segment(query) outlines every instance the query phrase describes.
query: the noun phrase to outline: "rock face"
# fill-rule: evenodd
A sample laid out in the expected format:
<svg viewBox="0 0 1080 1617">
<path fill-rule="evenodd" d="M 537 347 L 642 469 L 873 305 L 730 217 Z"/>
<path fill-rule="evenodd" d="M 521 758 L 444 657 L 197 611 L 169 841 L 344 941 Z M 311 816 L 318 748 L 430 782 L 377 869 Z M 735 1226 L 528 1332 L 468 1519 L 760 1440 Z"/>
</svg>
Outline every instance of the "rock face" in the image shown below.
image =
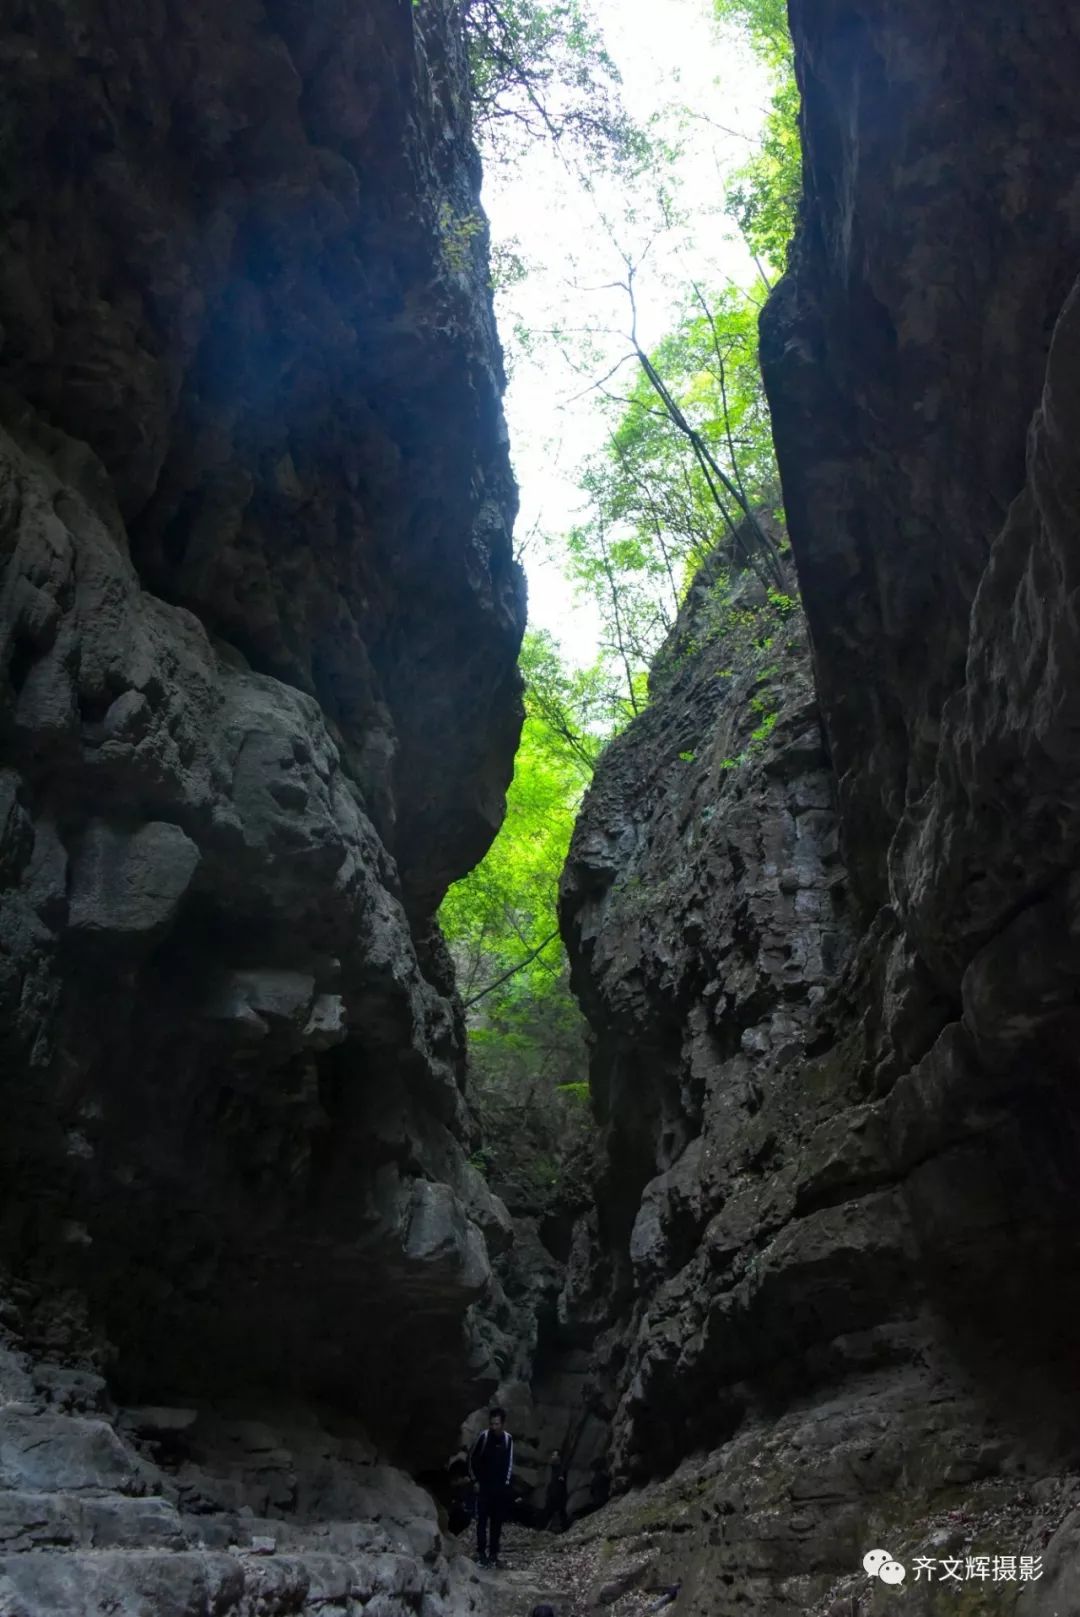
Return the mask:
<svg viewBox="0 0 1080 1617">
<path fill-rule="evenodd" d="M 1052 1407 L 1058 1356 L 1074 1352 L 1078 1319 L 1069 1272 L 1079 1230 L 1068 1186 L 1075 1174 L 1073 869 L 1080 826 L 1080 758 L 1075 745 L 1077 508 L 1075 451 L 1080 315 L 1074 282 L 1080 226 L 1071 216 L 1076 131 L 1060 133 L 1080 44 L 1052 6 L 1027 11 L 1020 32 L 1007 8 L 991 8 L 976 27 L 932 13 L 890 7 L 857 25 L 828 9 L 794 13 L 807 128 L 806 213 L 791 275 L 763 323 L 763 351 L 795 551 L 813 636 L 825 727 L 835 764 L 853 893 L 889 955 L 880 1039 L 865 1083 L 892 1119 L 891 1164 L 901 1174 L 935 1308 L 985 1342 L 1008 1342 L 1010 1362 L 1047 1371 L 1041 1400 Z M 837 135 L 836 108 L 860 104 L 860 152 Z M 929 152 L 948 175 L 925 192 Z M 960 53 L 968 63 L 963 85 L 951 73 Z"/>
<path fill-rule="evenodd" d="M 592 1082 L 605 1142 L 597 1214 L 578 1225 L 560 1309 L 582 1340 L 595 1339 L 596 1413 L 613 1420 L 609 1460 L 617 1481 L 642 1480 L 696 1447 L 721 1441 L 746 1411 L 743 1377 L 786 1355 L 791 1322 L 777 1295 L 790 1283 L 811 1292 L 826 1282 L 842 1293 L 860 1269 L 878 1268 L 887 1287 L 896 1232 L 886 1207 L 871 1206 L 830 1256 L 829 1209 L 851 1153 L 874 1183 L 873 1154 L 860 1135 L 830 1127 L 828 1085 L 819 1081 L 810 1120 L 816 1164 L 803 1187 L 784 1168 L 812 1018 L 850 944 L 844 876 L 802 616 L 793 605 L 772 609 L 752 580 L 729 594 L 715 565 L 701 574 L 655 675 L 651 708 L 606 752 L 576 832 L 563 882 L 563 911 L 578 990 L 597 1037 Z M 790 1250 L 777 1247 L 771 1268 L 757 1260 L 766 1239 L 790 1221 L 796 1200 L 823 1213 Z M 721 1365 L 732 1395 L 717 1395 Z"/>
<path fill-rule="evenodd" d="M 483 1324 L 503 1374 L 493 1401 L 505 1408 L 514 1443 L 515 1519 L 541 1529 L 549 1524 L 548 1494 L 556 1455 L 565 1456 L 576 1437 L 576 1460 L 567 1477 L 575 1509 L 588 1504 L 592 1457 L 580 1440 L 582 1409 L 589 1355 L 559 1317 L 559 1303 L 577 1217 L 592 1206 L 595 1128 L 584 1096 L 561 1094 L 550 1072 L 529 1081 L 491 1075 L 477 1062 L 470 1069 L 470 1101 L 482 1131 L 489 1187 L 509 1215 L 502 1237 L 487 1236 L 502 1297 L 498 1311 L 486 1310 Z M 472 1411 L 462 1434 L 467 1446 L 487 1422 L 487 1406 Z"/>
<path fill-rule="evenodd" d="M 466 1160 L 471 1141 L 451 972 L 431 919 L 445 888 L 481 855 L 500 821 L 521 715 L 515 662 L 525 604 L 509 538 L 514 507 L 460 38 L 444 0 L 171 5 L 26 2 L 6 9 L 0 28 L 3 85 L 0 409 L 0 1263 L 19 1292 L 18 1352 L 56 1358 L 79 1336 L 56 1299 L 110 1352 L 110 1395 L 129 1404 L 220 1405 L 224 1397 L 314 1400 L 350 1411 L 385 1455 L 414 1467 L 441 1462 L 461 1415 L 499 1382 L 472 1307 L 494 1291 L 484 1236 L 507 1218 Z"/>
<path fill-rule="evenodd" d="M 721 774 L 747 693 L 715 694 L 708 643 L 604 761 L 578 830 L 564 882 L 564 921 L 582 1000 L 599 1040 L 593 1082 L 608 1134 L 598 1223 L 583 1230 L 562 1303 L 593 1336 L 592 1400 L 608 1421 L 615 1479 L 629 1484 L 681 1468 L 666 1488 L 636 1497 L 634 1530 L 667 1533 L 665 1577 L 685 1576 L 680 1611 L 827 1611 L 830 1593 L 883 1611 L 894 1595 L 862 1574 L 862 1554 L 879 1541 L 909 1565 L 918 1554 L 1045 1555 L 1045 1576 L 966 1592 L 976 1611 L 1054 1612 L 1074 1578 L 1077 1348 L 1076 855 L 1080 816 L 1080 757 L 1076 745 L 1080 314 L 1072 86 L 1080 69 L 1080 39 L 1057 7 L 989 5 L 974 16 L 924 5 L 791 3 L 804 110 L 807 194 L 791 267 L 763 317 L 763 357 L 820 712 L 811 708 L 796 666 L 783 668 L 778 716 L 757 758 Z M 913 1610 L 946 1610 L 952 1590 L 923 1578 Z"/>
<path fill-rule="evenodd" d="M 302 1406 L 279 1411 L 272 1424 L 235 1410 L 156 1407 L 116 1409 L 90 1361 L 31 1359 L 13 1347 L 6 1332 L 0 1348 L 0 1607 L 7 1617 L 90 1611 L 177 1614 L 283 1614 L 301 1611 L 466 1612 L 477 1602 L 470 1569 L 445 1542 L 430 1496 L 383 1458 L 360 1427 L 339 1422 L 333 1434 Z"/>
</svg>

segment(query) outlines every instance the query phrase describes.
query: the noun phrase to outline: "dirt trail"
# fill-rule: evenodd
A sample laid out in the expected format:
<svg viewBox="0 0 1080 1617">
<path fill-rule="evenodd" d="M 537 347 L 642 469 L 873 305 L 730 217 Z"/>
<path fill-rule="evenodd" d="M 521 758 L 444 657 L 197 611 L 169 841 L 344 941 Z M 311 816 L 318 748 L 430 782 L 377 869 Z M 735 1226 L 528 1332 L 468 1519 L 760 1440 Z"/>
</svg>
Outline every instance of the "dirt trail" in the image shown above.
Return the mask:
<svg viewBox="0 0 1080 1617">
<path fill-rule="evenodd" d="M 595 1617 L 602 1611 L 606 1617 L 644 1617 L 660 1598 L 648 1575 L 650 1567 L 639 1555 L 628 1563 L 625 1556 L 613 1555 L 611 1543 L 603 1536 L 582 1526 L 559 1536 L 510 1524 L 504 1530 L 498 1570 L 477 1570 L 486 1617 L 529 1617 L 535 1605 L 549 1603 L 558 1617 Z M 462 1550 L 469 1554 L 474 1546 L 463 1538 Z M 624 1586 L 628 1578 L 634 1587 Z"/>
</svg>

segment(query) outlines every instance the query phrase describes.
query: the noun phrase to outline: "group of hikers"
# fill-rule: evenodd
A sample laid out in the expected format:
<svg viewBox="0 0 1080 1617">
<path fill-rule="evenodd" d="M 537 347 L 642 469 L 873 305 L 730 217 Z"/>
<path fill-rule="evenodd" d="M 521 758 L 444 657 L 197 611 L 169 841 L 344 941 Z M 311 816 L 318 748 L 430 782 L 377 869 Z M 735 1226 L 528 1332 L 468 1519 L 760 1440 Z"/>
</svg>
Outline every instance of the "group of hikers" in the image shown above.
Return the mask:
<svg viewBox="0 0 1080 1617">
<path fill-rule="evenodd" d="M 461 1480 L 462 1504 L 467 1517 L 475 1512 L 478 1563 L 483 1567 L 498 1567 L 502 1526 L 510 1515 L 513 1503 L 514 1442 L 506 1426 L 505 1410 L 497 1407 L 490 1409 L 487 1427 L 479 1433 L 470 1450 L 465 1475 Z M 566 1469 L 559 1451 L 551 1455 L 551 1474 L 545 1497 L 544 1524 L 549 1530 L 565 1530 L 568 1525 L 567 1504 L 568 1490 Z"/>
</svg>

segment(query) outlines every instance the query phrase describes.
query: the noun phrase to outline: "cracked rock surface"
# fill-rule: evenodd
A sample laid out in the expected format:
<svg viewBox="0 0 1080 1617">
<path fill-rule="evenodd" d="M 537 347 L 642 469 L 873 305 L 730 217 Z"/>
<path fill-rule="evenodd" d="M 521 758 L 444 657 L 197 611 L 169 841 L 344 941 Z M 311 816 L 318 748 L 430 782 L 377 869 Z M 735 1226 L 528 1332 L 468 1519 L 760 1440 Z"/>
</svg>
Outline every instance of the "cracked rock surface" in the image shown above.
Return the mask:
<svg viewBox="0 0 1080 1617">
<path fill-rule="evenodd" d="M 279 1431 L 291 1407 L 310 1410 L 329 1454 L 349 1421 L 373 1448 L 352 1496 L 324 1510 L 373 1521 L 406 1485 L 398 1471 L 440 1465 L 461 1417 L 499 1383 L 481 1313 L 502 1306 L 484 1235 L 504 1241 L 510 1220 L 467 1161 L 473 1143 L 452 971 L 432 919 L 446 887 L 482 855 L 500 823 L 522 713 L 515 662 L 524 618 L 524 588 L 509 545 L 515 505 L 458 25 L 444 1 L 240 5 L 19 0 L 0 17 L 0 329 L 0 1299 L 14 1299 L 13 1348 L 31 1379 L 91 1359 L 105 1390 L 87 1410 L 13 1391 L 0 1408 L 1 1612 L 100 1609 L 163 1612 L 440 1609 L 448 1588 L 430 1501 L 408 1506 L 428 1536 L 381 1570 L 360 1541 L 322 1544 L 268 1528 L 279 1548 L 250 1560 L 251 1539 L 193 1530 L 182 1515 L 241 1508 L 216 1482 L 197 1506 L 143 1472 L 118 1409 L 223 1410 Z M 270 1443 L 297 1454 L 295 1488 L 243 1499 L 254 1514 L 320 1520 L 311 1439 Z M 226 1474 L 202 1415 L 168 1463 Z"/>
<path fill-rule="evenodd" d="M 1042 1555 L 1044 1576 L 1021 1584 L 907 1587 L 905 1610 L 1051 1614 L 1068 1610 L 1076 1575 L 1077 1345 L 1076 865 L 1080 784 L 1076 715 L 1080 319 L 1073 99 L 1080 49 L 1074 21 L 1050 4 L 945 11 L 929 4 L 792 2 L 791 18 L 804 111 L 806 195 L 789 271 L 762 317 L 762 355 L 807 632 L 793 634 L 771 731 L 748 757 L 753 688 L 700 601 L 667 649 L 653 707 L 605 754 L 578 827 L 563 883 L 563 920 L 579 994 L 597 1039 L 592 1076 L 606 1138 L 597 1215 L 579 1227 L 561 1306 L 592 1344 L 587 1399 L 610 1433 L 606 1459 L 646 1527 L 652 1508 L 666 1577 L 685 1579 L 676 1610 L 701 1614 L 887 1611 L 897 1595 L 860 1574 L 862 1554 L 880 1542 L 904 1560 L 952 1539 L 969 1554 Z"/>
<path fill-rule="evenodd" d="M 330 1432 L 313 1411 L 299 1406 L 262 1411 L 258 1420 L 237 1409 L 116 1408 L 92 1363 L 67 1355 L 63 1364 L 29 1355 L 5 1331 L 0 1353 L 0 1611 L 7 1617 L 106 1612 L 167 1617 L 276 1617 L 310 1611 L 343 1614 L 466 1613 L 478 1605 L 475 1574 L 442 1532 L 430 1495 L 385 1460 L 357 1422 Z"/>
</svg>

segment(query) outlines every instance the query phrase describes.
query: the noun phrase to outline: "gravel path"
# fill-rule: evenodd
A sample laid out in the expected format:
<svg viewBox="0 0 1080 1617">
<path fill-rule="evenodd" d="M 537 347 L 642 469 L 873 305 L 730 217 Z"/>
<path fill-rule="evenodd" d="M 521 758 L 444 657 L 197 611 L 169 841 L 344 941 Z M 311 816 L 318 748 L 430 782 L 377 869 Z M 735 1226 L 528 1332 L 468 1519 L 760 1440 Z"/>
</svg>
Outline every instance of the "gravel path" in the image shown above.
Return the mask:
<svg viewBox="0 0 1080 1617">
<path fill-rule="evenodd" d="M 499 1569 L 491 1571 L 476 1569 L 489 1617 L 528 1617 L 536 1604 L 549 1603 L 558 1617 L 595 1617 L 600 1610 L 608 1617 L 644 1617 L 660 1598 L 658 1590 L 652 1586 L 647 1559 L 640 1554 L 629 1561 L 612 1557 L 608 1542 L 601 1536 L 588 1536 L 573 1529 L 561 1535 L 538 1532 L 509 1523 L 503 1533 Z M 623 1576 L 630 1576 L 638 1586 L 616 1595 L 614 1590 Z M 463 1552 L 470 1553 L 471 1546 L 462 1541 Z"/>
</svg>

